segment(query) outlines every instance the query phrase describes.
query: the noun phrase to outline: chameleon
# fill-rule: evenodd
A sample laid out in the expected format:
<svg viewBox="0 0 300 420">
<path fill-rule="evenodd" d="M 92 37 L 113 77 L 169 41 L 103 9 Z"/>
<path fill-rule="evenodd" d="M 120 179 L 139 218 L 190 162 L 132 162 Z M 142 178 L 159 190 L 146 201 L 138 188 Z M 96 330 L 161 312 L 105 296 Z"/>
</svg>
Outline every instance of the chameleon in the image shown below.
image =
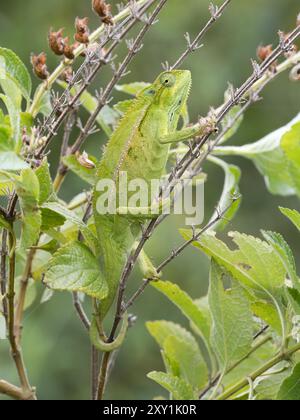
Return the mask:
<svg viewBox="0 0 300 420">
<path fill-rule="evenodd" d="M 214 130 L 214 122 L 209 118 L 200 120 L 197 124 L 179 129 L 178 128 L 180 117 L 184 112 L 190 92 L 192 80 L 191 72 L 187 70 L 174 70 L 162 72 L 152 84 L 140 92 L 133 101 L 116 128 L 109 141 L 97 168 L 96 177 L 96 184 L 93 195 L 93 209 L 98 238 L 102 254 L 103 275 L 108 285 L 109 291 L 108 296 L 99 303 L 99 316 L 103 320 L 112 305 L 116 295 L 121 275 L 129 253 L 133 250 L 135 243 L 141 232 L 141 221 L 148 218 L 157 217 L 150 214 L 150 203 L 148 211 L 142 217 L 138 212 L 138 208 L 117 209 L 116 214 L 100 214 L 97 210 L 97 203 L 101 193 L 97 187 L 98 181 L 102 179 L 113 180 L 117 185 L 121 173 L 127 172 L 128 181 L 139 178 L 145 180 L 149 185 L 152 179 L 160 179 L 164 175 L 171 145 L 205 134 Z M 147 256 L 143 251 L 140 257 L 140 264 L 145 278 L 152 279 L 158 278 L 158 274 Z"/>
</svg>

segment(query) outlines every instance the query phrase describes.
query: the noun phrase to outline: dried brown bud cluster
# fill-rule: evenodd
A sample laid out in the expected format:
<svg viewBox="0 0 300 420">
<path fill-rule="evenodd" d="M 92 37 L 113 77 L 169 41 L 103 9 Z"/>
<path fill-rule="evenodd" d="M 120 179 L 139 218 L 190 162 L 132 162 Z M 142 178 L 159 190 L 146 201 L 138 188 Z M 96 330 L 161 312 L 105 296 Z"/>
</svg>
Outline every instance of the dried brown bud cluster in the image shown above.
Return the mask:
<svg viewBox="0 0 300 420">
<path fill-rule="evenodd" d="M 88 44 L 89 42 L 89 36 L 90 32 L 89 30 L 88 23 L 89 19 L 87 17 L 80 19 L 82 18 L 77 17 L 75 21 L 75 26 L 76 30 L 75 37 L 74 35 L 75 40 L 81 44 Z"/>
<path fill-rule="evenodd" d="M 111 5 L 106 3 L 106 1 L 104 0 L 92 0 L 92 5 L 93 9 L 97 15 L 99 15 L 103 23 L 107 25 L 113 25 L 113 21 L 111 13 Z"/>
<path fill-rule="evenodd" d="M 273 51 L 273 47 L 272 44 L 270 44 L 265 46 L 261 45 L 259 46 L 257 50 L 257 56 L 259 59 L 259 60 L 263 62 L 264 61 L 271 55 Z"/>
<path fill-rule="evenodd" d="M 51 49 L 55 54 L 60 56 L 64 54 L 64 44 L 63 33 L 63 29 L 58 30 L 60 31 L 54 32 L 51 28 L 48 37 L 49 45 Z"/>
<path fill-rule="evenodd" d="M 47 60 L 47 55 L 43 52 L 38 55 L 31 54 L 31 61 L 33 68 L 34 72 L 38 78 L 44 80 L 48 79 L 49 75 L 46 62 Z"/>
</svg>

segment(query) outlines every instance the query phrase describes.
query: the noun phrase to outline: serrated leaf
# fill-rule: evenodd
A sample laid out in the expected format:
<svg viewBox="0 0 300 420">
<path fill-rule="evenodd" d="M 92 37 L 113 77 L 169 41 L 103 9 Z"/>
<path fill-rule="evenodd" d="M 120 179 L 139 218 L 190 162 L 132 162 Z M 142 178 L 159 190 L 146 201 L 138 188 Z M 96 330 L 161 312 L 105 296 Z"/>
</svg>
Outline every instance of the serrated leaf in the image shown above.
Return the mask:
<svg viewBox="0 0 300 420">
<path fill-rule="evenodd" d="M 168 362 L 169 371 L 172 375 L 177 376 L 183 379 L 198 391 L 204 387 L 208 378 L 208 370 L 205 362 L 200 352 L 198 344 L 192 334 L 182 327 L 171 322 L 163 321 L 156 321 L 154 322 L 148 322 L 146 325 L 148 330 L 161 348 Z"/>
<path fill-rule="evenodd" d="M 100 300 L 104 299 L 108 293 L 108 287 L 99 268 L 99 262 L 87 246 L 79 242 L 74 242 L 63 247 L 53 255 L 49 263 L 45 276 L 45 282 L 51 289 L 64 291 L 73 291 L 82 292 L 90 296 Z"/>
<path fill-rule="evenodd" d="M 300 232 L 300 214 L 298 211 L 280 207 L 280 210 L 282 214 L 283 214 L 290 219 L 290 220 L 297 228 Z"/>
<path fill-rule="evenodd" d="M 193 392 L 192 387 L 183 380 L 170 374 L 162 372 L 153 371 L 146 376 L 151 379 L 160 385 L 172 394 L 174 400 L 193 400 L 197 399 Z"/>
<path fill-rule="evenodd" d="M 254 325 L 249 302 L 243 289 L 238 283 L 232 280 L 232 288 L 229 290 L 224 290 L 223 278 L 229 275 L 212 259 L 210 279 L 209 302 L 212 314 L 213 322 L 213 328 L 211 341 L 219 361 L 222 371 L 225 372 L 228 367 L 248 354 L 251 349 L 253 338 Z"/>
<path fill-rule="evenodd" d="M 213 226 L 213 230 L 224 230 L 227 225 L 234 217 L 239 209 L 241 202 L 241 198 L 233 202 L 232 201 L 233 197 L 239 196 L 239 183 L 241 176 L 241 169 L 234 165 L 230 165 L 223 161 L 214 157 L 209 160 L 211 161 L 219 166 L 223 169 L 225 176 L 223 191 L 219 203 L 219 209 L 223 210 L 231 206 L 222 219 Z M 211 219 L 211 221 L 216 219 L 218 215 L 216 211 Z"/>
<path fill-rule="evenodd" d="M 208 349 L 210 346 L 209 342 L 210 338 L 210 325 L 208 322 L 207 318 L 203 313 L 198 305 L 191 299 L 189 295 L 185 292 L 177 285 L 167 281 L 157 281 L 150 284 L 156 289 L 161 292 L 167 297 L 169 298 L 172 303 L 174 303 L 189 320 L 191 322 L 196 326 L 203 339 Z"/>
<path fill-rule="evenodd" d="M 22 99 L 22 95 L 20 90 L 16 84 L 9 79 L 7 78 L 2 80 L 0 75 L 0 85 L 5 95 L 9 97 L 13 102 L 16 109 L 21 110 Z"/>
<path fill-rule="evenodd" d="M 91 185 L 95 185 L 96 175 L 96 171 L 97 159 L 89 154 L 89 159 L 93 162 L 95 163 L 95 168 L 87 168 L 82 166 L 78 161 L 77 157 L 74 155 L 69 155 L 63 159 L 64 164 L 73 172 L 82 179 L 86 182 Z"/>
<path fill-rule="evenodd" d="M 88 244 L 97 256 L 100 253 L 98 239 L 94 235 L 87 225 L 77 216 L 75 212 L 69 210 L 61 204 L 57 202 L 50 202 L 42 204 L 41 209 L 45 210 L 49 210 L 54 213 L 58 214 L 58 215 L 63 217 L 67 220 L 72 223 L 79 228 L 86 240 Z"/>
<path fill-rule="evenodd" d="M 142 82 L 133 82 L 133 83 L 118 85 L 116 85 L 115 89 L 118 91 L 128 94 L 132 96 L 135 96 L 143 90 L 151 85 L 150 83 Z"/>
<path fill-rule="evenodd" d="M 29 165 L 14 152 L 1 152 L 0 155 L 0 170 L 16 172 L 29 167 Z"/>
<path fill-rule="evenodd" d="M 236 232 L 230 232 L 229 235 L 238 248 L 231 250 L 225 243 L 218 239 L 214 233 L 210 232 L 210 234 L 202 235 L 199 241 L 194 242 L 194 246 L 202 250 L 208 255 L 216 260 L 220 266 L 224 266 L 233 276 L 236 279 L 244 284 L 251 289 L 259 291 L 264 289 L 271 292 L 284 286 L 286 275 L 286 269 L 278 256 L 269 244 L 257 238 Z M 192 239 L 192 231 L 181 230 L 181 233 L 185 239 Z"/>
<path fill-rule="evenodd" d="M 289 246 L 283 237 L 283 236 L 277 233 L 268 231 L 261 231 L 264 237 L 273 248 L 278 255 L 281 259 L 292 282 L 295 288 L 297 288 L 300 292 L 300 282 L 297 274 L 296 267 L 296 263 L 292 252 Z"/>
<path fill-rule="evenodd" d="M 294 168 L 296 172 L 291 171 L 290 164 L 294 165 L 297 161 L 300 152 L 298 143 L 294 141 L 291 154 L 282 148 L 281 142 L 284 135 L 290 131 L 292 127 L 300 121 L 300 114 L 286 125 L 275 131 L 269 134 L 261 140 L 239 147 L 219 147 L 214 152 L 220 155 L 228 155 L 241 156 L 252 160 L 256 167 L 264 177 L 267 187 L 272 194 L 276 194 L 286 196 L 297 194 L 297 187 L 295 177 L 298 174 L 297 167 Z M 291 144 L 290 137 L 284 144 L 285 149 L 291 148 Z M 296 153 L 295 157 L 292 153 Z"/>
<path fill-rule="evenodd" d="M 281 386 L 277 396 L 277 400 L 285 401 L 294 401 L 292 400 L 299 401 L 300 399 L 300 363 L 294 367 L 292 374 L 289 377 L 285 379 Z"/>
<path fill-rule="evenodd" d="M 16 54 L 12 51 L 8 49 L 4 48 L 0 48 L 0 56 L 1 58 L 0 63 L 1 69 L 4 75 L 17 86 L 20 91 L 27 101 L 29 101 L 31 93 L 32 85 L 31 79 L 28 71 L 24 64 Z"/>
</svg>

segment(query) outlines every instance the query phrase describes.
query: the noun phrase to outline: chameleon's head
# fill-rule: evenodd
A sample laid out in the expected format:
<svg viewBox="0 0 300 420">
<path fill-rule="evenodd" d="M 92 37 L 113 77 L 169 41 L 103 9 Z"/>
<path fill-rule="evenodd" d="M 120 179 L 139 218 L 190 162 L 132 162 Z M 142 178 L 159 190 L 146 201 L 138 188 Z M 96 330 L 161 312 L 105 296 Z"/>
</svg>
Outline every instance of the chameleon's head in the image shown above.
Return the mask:
<svg viewBox="0 0 300 420">
<path fill-rule="evenodd" d="M 170 112 L 174 112 L 175 114 L 180 113 L 182 109 L 186 103 L 189 93 L 192 81 L 191 76 L 191 72 L 187 70 L 174 70 L 170 71 L 167 71 L 160 74 L 153 84 L 144 92 L 148 95 L 151 95 L 153 99 L 153 103 L 157 104 L 162 111 Z"/>
</svg>

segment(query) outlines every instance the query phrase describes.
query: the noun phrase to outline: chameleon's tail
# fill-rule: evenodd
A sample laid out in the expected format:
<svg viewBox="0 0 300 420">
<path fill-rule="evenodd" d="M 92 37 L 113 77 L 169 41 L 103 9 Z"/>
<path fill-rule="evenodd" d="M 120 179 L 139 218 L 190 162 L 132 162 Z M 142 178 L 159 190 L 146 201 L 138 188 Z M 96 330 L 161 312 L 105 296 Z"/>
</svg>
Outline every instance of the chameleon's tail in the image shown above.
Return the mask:
<svg viewBox="0 0 300 420">
<path fill-rule="evenodd" d="M 121 217 L 117 225 L 116 220 L 112 221 L 109 217 L 103 215 L 103 219 L 98 230 L 99 240 L 103 255 L 102 259 L 103 261 L 103 273 L 109 289 L 109 293 L 105 299 L 101 300 L 99 307 L 101 318 L 104 318 L 115 300 L 116 294 L 119 286 L 122 273 L 129 253 L 132 248 L 134 241 L 128 221 L 124 218 Z"/>
</svg>

